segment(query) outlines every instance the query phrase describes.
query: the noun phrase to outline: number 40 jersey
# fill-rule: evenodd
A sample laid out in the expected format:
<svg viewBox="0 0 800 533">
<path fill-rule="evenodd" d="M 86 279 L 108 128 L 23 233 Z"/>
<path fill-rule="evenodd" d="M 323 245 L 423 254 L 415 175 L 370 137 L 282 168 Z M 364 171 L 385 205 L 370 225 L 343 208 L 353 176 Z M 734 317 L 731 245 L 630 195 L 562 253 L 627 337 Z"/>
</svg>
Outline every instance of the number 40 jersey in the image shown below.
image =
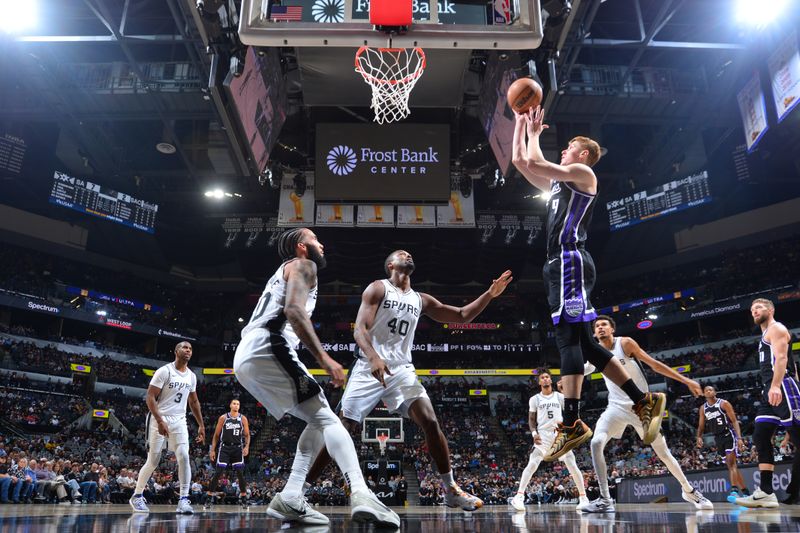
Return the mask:
<svg viewBox="0 0 800 533">
<path fill-rule="evenodd" d="M 422 309 L 422 299 L 419 293 L 410 288 L 406 293 L 402 291 L 386 279 L 382 279 L 385 294 L 377 310 L 373 324 L 370 330 L 373 348 L 390 367 L 412 363 L 412 350 L 415 331 Z"/>
</svg>

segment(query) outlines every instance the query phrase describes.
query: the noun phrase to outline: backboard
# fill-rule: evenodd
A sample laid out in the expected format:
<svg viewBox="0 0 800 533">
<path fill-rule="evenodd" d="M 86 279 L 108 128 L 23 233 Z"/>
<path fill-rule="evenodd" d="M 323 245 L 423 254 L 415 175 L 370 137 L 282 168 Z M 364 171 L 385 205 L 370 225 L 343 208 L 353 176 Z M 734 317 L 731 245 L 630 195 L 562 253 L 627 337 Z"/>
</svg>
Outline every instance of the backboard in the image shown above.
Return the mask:
<svg viewBox="0 0 800 533">
<path fill-rule="evenodd" d="M 239 34 L 243 43 L 256 46 L 303 47 L 342 47 L 357 48 L 361 46 L 440 49 L 489 49 L 508 50 L 537 48 L 543 39 L 540 0 L 413 0 L 413 23 L 408 32 L 402 35 L 393 35 L 390 42 L 388 35 L 374 30 L 369 21 L 369 0 L 242 0 Z"/>
<path fill-rule="evenodd" d="M 378 442 L 378 435 L 388 435 L 387 442 L 404 442 L 403 418 L 397 417 L 366 417 L 362 426 L 362 442 Z"/>
</svg>

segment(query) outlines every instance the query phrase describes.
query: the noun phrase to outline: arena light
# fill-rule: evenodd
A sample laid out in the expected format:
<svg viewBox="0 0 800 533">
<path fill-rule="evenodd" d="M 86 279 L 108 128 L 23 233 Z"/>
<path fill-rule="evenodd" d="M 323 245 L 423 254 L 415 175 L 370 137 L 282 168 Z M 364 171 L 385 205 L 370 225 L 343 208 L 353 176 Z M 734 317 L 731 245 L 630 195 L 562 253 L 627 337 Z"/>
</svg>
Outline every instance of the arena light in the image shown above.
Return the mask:
<svg viewBox="0 0 800 533">
<path fill-rule="evenodd" d="M 739 0 L 736 4 L 736 18 L 739 23 L 749 25 L 759 29 L 763 28 L 767 26 L 778 19 L 789 4 L 789 0 Z"/>
<path fill-rule="evenodd" d="M 96 315 L 104 317 L 107 316 L 107 311 L 103 310 L 98 310 L 97 312 L 96 310 Z"/>
<path fill-rule="evenodd" d="M 233 193 L 225 191 L 220 188 L 216 188 L 205 191 L 204 196 L 208 198 L 213 198 L 219 200 L 226 198 L 242 198 L 242 195 L 239 193 Z"/>
<path fill-rule="evenodd" d="M 23 1 L 13 0 L 0 0 L 0 11 L 3 15 L 0 19 L 0 33 L 19 34 L 33 28 L 37 25 L 38 17 L 38 0 L 27 0 Z"/>
</svg>

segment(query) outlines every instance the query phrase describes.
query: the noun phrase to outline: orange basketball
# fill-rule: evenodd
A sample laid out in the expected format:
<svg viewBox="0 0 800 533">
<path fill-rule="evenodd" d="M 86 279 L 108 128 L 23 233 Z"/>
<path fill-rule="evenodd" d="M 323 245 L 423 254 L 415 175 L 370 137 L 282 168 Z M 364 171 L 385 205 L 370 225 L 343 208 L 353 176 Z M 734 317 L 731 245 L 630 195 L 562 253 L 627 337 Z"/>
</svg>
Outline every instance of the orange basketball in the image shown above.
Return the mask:
<svg viewBox="0 0 800 533">
<path fill-rule="evenodd" d="M 535 107 L 541 104 L 543 93 L 541 86 L 534 80 L 530 78 L 520 78 L 513 82 L 510 86 L 507 93 L 508 104 L 515 112 L 520 113 L 527 112 L 530 108 Z"/>
</svg>

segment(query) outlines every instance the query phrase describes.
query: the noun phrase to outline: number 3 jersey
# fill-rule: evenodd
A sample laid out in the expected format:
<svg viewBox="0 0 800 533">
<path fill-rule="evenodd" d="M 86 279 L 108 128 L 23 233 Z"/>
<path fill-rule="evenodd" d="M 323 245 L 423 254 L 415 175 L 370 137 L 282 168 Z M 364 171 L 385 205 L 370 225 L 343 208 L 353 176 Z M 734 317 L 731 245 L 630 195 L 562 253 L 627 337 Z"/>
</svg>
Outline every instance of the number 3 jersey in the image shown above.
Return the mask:
<svg viewBox="0 0 800 533">
<path fill-rule="evenodd" d="M 529 411 L 536 413 L 537 419 L 537 432 L 542 433 L 549 431 L 554 431 L 559 423 L 563 421 L 562 411 L 564 403 L 564 396 L 559 392 L 555 391 L 548 395 L 544 395 L 540 392 L 529 399 Z"/>
<path fill-rule="evenodd" d="M 185 416 L 186 414 L 189 393 L 196 391 L 197 378 L 193 371 L 187 368 L 184 372 L 179 372 L 173 362 L 159 368 L 154 374 L 149 384 L 162 389 L 157 398 L 157 403 L 159 411 L 162 416 Z"/>
<path fill-rule="evenodd" d="M 396 287 L 388 279 L 381 280 L 384 287 L 385 294 L 377 310 L 373 324 L 370 330 L 373 348 L 390 367 L 412 363 L 412 350 L 415 331 L 422 309 L 422 299 L 418 292 L 410 288 L 406 293 Z"/>
</svg>

